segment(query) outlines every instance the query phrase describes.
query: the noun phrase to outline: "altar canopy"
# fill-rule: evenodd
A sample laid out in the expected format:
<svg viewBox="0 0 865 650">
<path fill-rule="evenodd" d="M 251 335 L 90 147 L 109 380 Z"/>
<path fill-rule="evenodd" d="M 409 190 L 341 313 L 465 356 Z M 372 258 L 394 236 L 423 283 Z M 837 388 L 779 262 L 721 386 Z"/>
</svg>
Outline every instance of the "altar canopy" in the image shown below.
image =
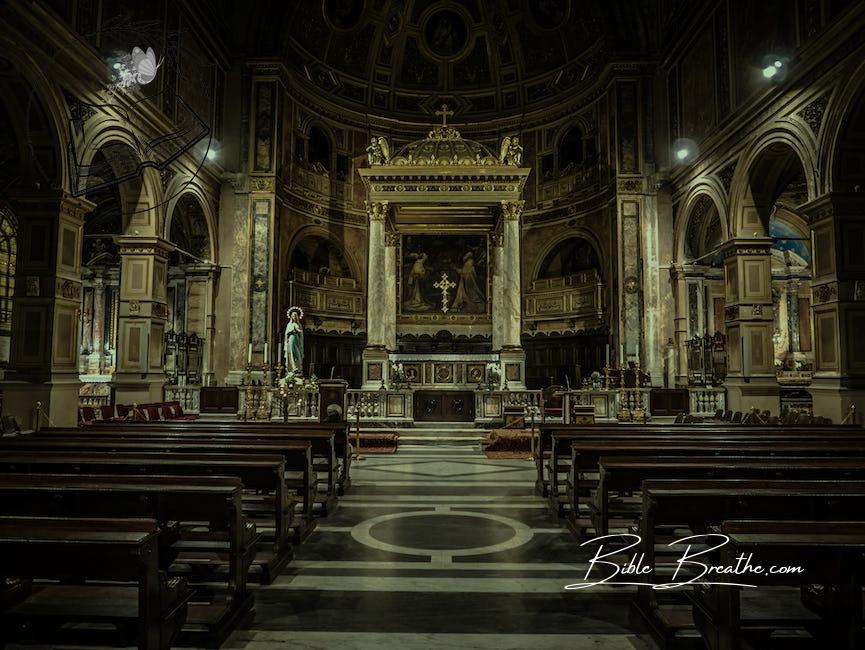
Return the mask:
<svg viewBox="0 0 865 650">
<path fill-rule="evenodd" d="M 368 240 L 367 344 L 363 354 L 363 387 L 377 388 L 390 381 L 391 363 L 409 362 L 417 384 L 456 389 L 487 383 L 486 369 L 491 363 L 500 367 L 500 383 L 519 389 L 525 386 L 525 355 L 521 347 L 520 220 L 523 208 L 522 191 L 531 169 L 522 166 L 522 148 L 517 137 L 505 136 L 494 148 L 465 138 L 446 122 L 450 113 L 444 105 L 439 113 L 444 122 L 430 131 L 426 138 L 402 146 L 391 155 L 390 144 L 384 137 L 374 137 L 367 150 L 370 166 L 359 171 L 367 192 Z M 428 353 L 420 356 L 403 342 L 423 337 L 475 343 L 475 354 Z"/>
</svg>

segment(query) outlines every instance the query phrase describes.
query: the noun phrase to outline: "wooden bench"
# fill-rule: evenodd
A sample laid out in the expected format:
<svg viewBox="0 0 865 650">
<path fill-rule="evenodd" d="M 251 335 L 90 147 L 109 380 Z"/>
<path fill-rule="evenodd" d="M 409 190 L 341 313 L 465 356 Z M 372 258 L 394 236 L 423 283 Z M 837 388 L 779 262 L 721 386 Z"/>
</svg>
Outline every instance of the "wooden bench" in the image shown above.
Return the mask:
<svg viewBox="0 0 865 650">
<path fill-rule="evenodd" d="M 311 533 L 315 526 L 313 507 L 318 502 L 321 515 L 325 516 L 336 509 L 336 495 L 318 494 L 315 488 L 315 475 L 311 462 L 311 443 L 304 439 L 257 438 L 211 437 L 194 437 L 176 434 L 167 436 L 158 434 L 144 433 L 129 436 L 113 435 L 99 435 L 91 436 L 74 434 L 66 435 L 53 433 L 49 435 L 23 435 L 0 440 L 0 450 L 5 449 L 18 451 L 27 450 L 98 451 L 109 453 L 132 452 L 189 453 L 217 453 L 235 456 L 253 454 L 278 454 L 283 456 L 287 471 L 300 473 L 296 476 L 286 475 L 286 483 L 289 488 L 297 491 L 303 502 L 302 514 L 297 523 L 296 541 L 302 541 Z"/>
<path fill-rule="evenodd" d="M 68 634 L 90 633 L 84 640 L 92 642 L 97 629 L 80 629 L 81 624 L 111 624 L 123 630 L 130 627 L 137 630 L 138 647 L 142 649 L 169 649 L 186 620 L 191 591 L 183 578 L 168 579 L 159 567 L 158 530 L 156 521 L 140 519 L 90 519 L 11 517 L 0 517 L 0 575 L 4 579 L 18 579 L 22 587 L 2 605 L 2 637 L 7 640 L 20 634 L 22 625 L 43 635 L 47 632 L 58 633 L 61 623 L 78 623 L 79 628 L 49 641 L 69 643 Z M 34 580 L 60 581 L 45 584 Z"/>
<path fill-rule="evenodd" d="M 754 647 L 766 647 L 769 630 L 805 628 L 816 634 L 823 647 L 858 649 L 865 647 L 862 616 L 862 590 L 865 585 L 865 522 L 785 521 L 727 521 L 713 530 L 730 538 L 727 544 L 708 558 L 707 562 L 735 566 L 739 554 L 753 554 L 752 564 L 767 567 L 801 567 L 803 572 L 748 574 L 747 583 L 760 587 L 783 586 L 801 587 L 815 583 L 833 587 L 836 593 L 831 606 L 820 612 L 822 625 L 799 618 L 743 620 L 740 599 L 742 587 L 697 585 L 691 595 L 693 619 L 710 650 L 739 650 L 748 632 L 755 636 Z"/>
<path fill-rule="evenodd" d="M 664 582 L 662 568 L 656 560 L 656 530 L 662 526 L 674 526 L 688 529 L 695 534 L 705 534 L 712 525 L 721 525 L 723 521 L 743 518 L 772 520 L 857 521 L 865 510 L 865 484 L 860 481 L 794 481 L 717 479 L 713 480 L 693 480 L 660 479 L 642 481 L 643 501 L 639 530 L 644 566 L 651 567 L 653 572 L 642 576 L 646 586 L 639 587 L 635 608 L 648 624 L 655 638 L 663 647 L 678 634 L 694 625 L 690 609 L 659 606 L 658 592 L 650 587 L 652 583 Z M 672 546 L 664 550 L 680 556 L 684 549 Z"/>
<path fill-rule="evenodd" d="M 304 432 L 288 432 L 281 434 L 245 431 L 240 432 L 220 431 L 211 431 L 199 426 L 174 427 L 166 429 L 140 425 L 131 427 L 92 429 L 50 429 L 41 431 L 33 437 L 57 439 L 85 439 L 89 441 L 107 440 L 118 441 L 151 441 L 185 443 L 189 444 L 206 442 L 218 444 L 266 445 L 285 444 L 291 448 L 292 443 L 308 442 L 311 446 L 313 461 L 312 468 L 321 479 L 321 492 L 316 498 L 324 516 L 336 509 L 340 490 L 338 482 L 339 471 L 334 434 L 327 429 Z M 286 457 L 287 469 L 292 459 Z"/>
<path fill-rule="evenodd" d="M 599 464 L 600 476 L 595 494 L 588 502 L 590 517 L 596 535 L 609 535 L 610 520 L 615 517 L 623 518 L 628 525 L 640 516 L 641 506 L 639 501 L 612 506 L 611 493 L 632 493 L 640 490 L 643 479 L 718 479 L 723 478 L 805 480 L 865 480 L 865 457 L 837 458 L 819 458 L 747 456 L 699 457 L 627 456 L 623 457 L 601 457 Z M 581 491 L 578 484 L 568 491 L 572 499 L 572 511 L 577 512 L 579 507 L 577 497 Z"/>
<path fill-rule="evenodd" d="M 542 496 L 550 496 L 550 483 L 556 481 L 561 470 L 568 471 L 566 466 L 569 454 L 569 443 L 574 440 L 596 438 L 607 440 L 651 436 L 687 438 L 694 436 L 725 436 L 730 437 L 763 435 L 773 438 L 778 435 L 809 437 L 848 437 L 857 438 L 865 436 L 865 429 L 859 426 L 847 425 L 807 425 L 797 426 L 759 425 L 735 425 L 724 422 L 707 424 L 622 424 L 580 425 L 544 424 L 540 427 L 534 456 L 536 465 L 536 492 Z M 545 475 L 545 458 L 549 458 L 549 479 Z"/>
<path fill-rule="evenodd" d="M 318 469 L 335 472 L 334 481 L 340 496 L 350 487 L 350 470 L 352 450 L 349 438 L 349 427 L 347 421 L 323 422 L 235 422 L 227 423 L 198 421 L 192 422 L 165 421 L 161 422 L 95 422 L 84 430 L 101 431 L 148 431 L 160 433 L 185 432 L 191 431 L 208 434 L 225 434 L 254 433 L 263 436 L 277 436 L 302 437 L 306 434 L 319 434 L 310 440 L 314 443 L 314 454 L 319 455 L 322 466 Z M 321 439 L 321 434 L 329 433 L 333 436 L 333 451 L 337 462 L 331 467 L 331 458 L 327 455 L 328 449 L 317 446 L 316 441 Z"/>
<path fill-rule="evenodd" d="M 291 529 L 294 503 L 287 495 L 283 455 L 172 454 L 158 453 L 117 453 L 65 452 L 60 456 L 51 448 L 40 451 L 12 452 L 0 450 L 0 473 L 57 474 L 121 474 L 133 476 L 162 475 L 198 477 L 203 476 L 230 476 L 240 478 L 246 491 L 243 500 L 244 515 L 256 523 L 256 528 L 264 535 L 268 530 L 268 544 L 261 544 L 252 563 L 260 571 L 255 574 L 263 584 L 270 584 L 292 558 Z"/>
<path fill-rule="evenodd" d="M 182 478 L 174 476 L 150 476 L 133 478 L 127 475 L 56 475 L 0 474 L 0 515 L 23 516 L 74 516 L 100 518 L 137 516 L 155 519 L 160 524 L 181 521 L 181 539 L 176 545 L 178 553 L 176 572 L 183 568 L 191 582 L 199 576 L 206 584 L 222 579 L 224 593 L 198 588 L 189 609 L 187 625 L 194 629 L 180 633 L 189 639 L 217 647 L 236 626 L 248 618 L 253 610 L 253 596 L 247 589 L 246 577 L 258 538 L 254 525 L 242 516 L 242 485 L 239 479 L 231 477 Z M 227 575 L 220 577 L 220 569 L 227 565 Z"/>
<path fill-rule="evenodd" d="M 550 505 L 553 512 L 559 516 L 565 515 L 565 505 L 571 506 L 569 516 L 572 520 L 580 510 L 574 507 L 594 483 L 580 475 L 597 472 L 600 458 L 608 457 L 644 455 L 692 456 L 806 456 L 824 457 L 831 456 L 865 456 L 865 439 L 844 438 L 839 441 L 831 438 L 816 440 L 810 438 L 790 437 L 777 434 L 769 438 L 760 435 L 735 437 L 703 436 L 691 436 L 686 439 L 675 437 L 639 436 L 625 439 L 615 438 L 608 440 L 587 439 L 583 440 L 570 440 L 571 460 L 565 494 L 561 494 L 557 481 L 552 484 L 557 492 L 551 492 Z"/>
</svg>

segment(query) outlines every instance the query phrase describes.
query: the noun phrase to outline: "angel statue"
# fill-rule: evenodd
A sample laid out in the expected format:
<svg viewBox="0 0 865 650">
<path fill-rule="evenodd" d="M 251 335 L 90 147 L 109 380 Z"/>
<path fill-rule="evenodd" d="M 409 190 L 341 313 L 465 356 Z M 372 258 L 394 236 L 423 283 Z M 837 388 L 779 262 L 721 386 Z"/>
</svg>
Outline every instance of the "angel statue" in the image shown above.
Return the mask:
<svg viewBox="0 0 865 650">
<path fill-rule="evenodd" d="M 287 312 L 288 322 L 284 331 L 284 358 L 286 374 L 302 375 L 304 350 L 303 341 L 303 327 L 300 321 L 303 317 L 303 310 L 299 307 L 294 306 L 289 308 Z"/>
<path fill-rule="evenodd" d="M 389 145 L 385 137 L 381 136 L 377 137 L 373 136 L 370 141 L 370 145 L 366 149 L 369 166 L 387 164 L 390 159 Z"/>
<path fill-rule="evenodd" d="M 519 166 L 521 165 L 523 148 L 519 143 L 519 138 L 516 136 L 505 136 L 502 141 L 500 149 L 499 161 L 501 164 Z"/>
</svg>

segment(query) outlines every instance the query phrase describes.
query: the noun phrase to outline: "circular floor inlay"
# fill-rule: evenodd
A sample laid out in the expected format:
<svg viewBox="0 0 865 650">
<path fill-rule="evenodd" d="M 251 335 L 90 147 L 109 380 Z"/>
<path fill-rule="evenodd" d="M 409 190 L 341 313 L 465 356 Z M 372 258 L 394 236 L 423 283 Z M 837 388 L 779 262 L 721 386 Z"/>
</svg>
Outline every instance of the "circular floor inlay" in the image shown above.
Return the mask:
<svg viewBox="0 0 865 650">
<path fill-rule="evenodd" d="M 352 538 L 366 546 L 394 553 L 413 555 L 429 555 L 435 559 L 447 561 L 458 556 L 475 556 L 495 553 L 520 547 L 532 539 L 533 535 L 531 528 L 519 521 L 495 514 L 453 510 L 446 506 L 432 511 L 403 512 L 383 515 L 366 520 L 353 527 L 351 531 Z"/>
<path fill-rule="evenodd" d="M 438 515 L 431 513 L 409 518 L 394 519 L 376 524 L 369 531 L 370 536 L 379 541 L 398 546 L 439 550 L 465 549 L 498 544 L 511 539 L 516 534 L 512 526 L 494 520 L 480 520 L 471 514 L 456 514 Z"/>
</svg>

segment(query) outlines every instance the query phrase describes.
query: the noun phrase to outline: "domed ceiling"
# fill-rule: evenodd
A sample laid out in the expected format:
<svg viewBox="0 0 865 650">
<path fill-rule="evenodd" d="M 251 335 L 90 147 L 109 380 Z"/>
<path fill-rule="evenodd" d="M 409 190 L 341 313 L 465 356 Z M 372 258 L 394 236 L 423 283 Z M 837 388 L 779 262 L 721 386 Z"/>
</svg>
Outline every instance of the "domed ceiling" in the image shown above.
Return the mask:
<svg viewBox="0 0 865 650">
<path fill-rule="evenodd" d="M 445 100 L 454 112 L 454 122 L 522 114 L 553 104 L 591 86 L 619 43 L 627 42 L 628 49 L 638 41 L 639 3 L 602 2 L 591 0 L 302 0 L 275 4 L 265 13 L 253 2 L 256 54 L 266 51 L 281 56 L 296 75 L 298 85 L 356 112 L 428 123 L 439 119 L 434 114 Z M 621 20 L 622 5 L 630 5 L 629 18 Z"/>
</svg>

